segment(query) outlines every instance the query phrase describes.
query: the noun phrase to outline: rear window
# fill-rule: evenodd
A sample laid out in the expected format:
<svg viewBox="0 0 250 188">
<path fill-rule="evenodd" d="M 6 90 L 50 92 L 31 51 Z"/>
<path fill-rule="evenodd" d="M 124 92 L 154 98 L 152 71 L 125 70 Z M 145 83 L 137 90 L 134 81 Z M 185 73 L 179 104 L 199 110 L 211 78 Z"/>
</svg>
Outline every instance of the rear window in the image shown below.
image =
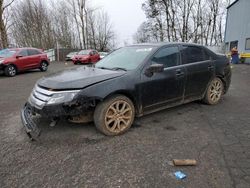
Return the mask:
<svg viewBox="0 0 250 188">
<path fill-rule="evenodd" d="M 27 52 L 28 50 L 28 54 L 29 56 L 34 55 L 42 54 L 43 53 L 35 49 L 28 49 Z"/>
<path fill-rule="evenodd" d="M 213 59 L 212 58 L 210 54 L 201 47 L 195 46 L 183 46 L 182 51 L 181 50 L 182 54 L 183 64 L 188 64 L 198 62 L 209 60 Z"/>
</svg>

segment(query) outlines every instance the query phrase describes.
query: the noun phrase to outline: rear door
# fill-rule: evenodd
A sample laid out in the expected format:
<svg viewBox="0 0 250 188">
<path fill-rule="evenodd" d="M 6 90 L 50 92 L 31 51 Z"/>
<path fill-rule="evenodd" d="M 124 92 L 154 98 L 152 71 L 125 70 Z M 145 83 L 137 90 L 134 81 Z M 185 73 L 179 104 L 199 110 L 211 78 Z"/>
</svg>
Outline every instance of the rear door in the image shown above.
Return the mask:
<svg viewBox="0 0 250 188">
<path fill-rule="evenodd" d="M 187 102 L 187 100 L 191 100 L 201 98 L 206 90 L 208 84 L 215 74 L 215 66 L 214 61 L 211 56 L 208 55 L 203 47 L 201 46 L 183 45 L 181 50 L 182 58 L 182 63 L 184 66 L 186 70 L 187 74 L 187 80 L 185 86 L 185 91 L 184 98 Z"/>
<path fill-rule="evenodd" d="M 150 60 L 150 63 L 144 69 L 142 73 L 142 81 L 143 81 L 141 93 L 141 100 L 145 111 L 152 111 L 152 110 L 166 107 L 166 105 L 177 104 L 182 103 L 183 99 L 184 87 L 185 73 L 185 69 L 180 65 L 180 54 L 178 46 L 168 46 L 162 48 L 156 52 Z M 156 63 L 164 65 L 164 71 L 160 73 L 155 73 L 150 77 L 144 74 L 145 70 L 152 64 Z"/>
<path fill-rule="evenodd" d="M 39 67 L 41 62 L 41 58 L 42 52 L 38 51 L 40 50 L 33 49 L 29 49 L 27 50 L 28 52 L 28 56 L 30 64 L 30 68 L 35 68 Z"/>
</svg>

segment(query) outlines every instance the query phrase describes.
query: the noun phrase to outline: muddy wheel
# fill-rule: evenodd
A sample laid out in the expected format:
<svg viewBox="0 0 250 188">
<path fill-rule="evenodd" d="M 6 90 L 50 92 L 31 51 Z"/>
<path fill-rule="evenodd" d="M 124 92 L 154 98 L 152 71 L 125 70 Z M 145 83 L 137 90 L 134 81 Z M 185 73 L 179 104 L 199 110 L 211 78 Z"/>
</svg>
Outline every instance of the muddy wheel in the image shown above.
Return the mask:
<svg viewBox="0 0 250 188">
<path fill-rule="evenodd" d="M 222 80 L 218 78 L 214 78 L 211 82 L 208 87 L 205 95 L 203 101 L 207 104 L 212 105 L 216 104 L 220 101 L 223 94 L 224 86 Z"/>
<path fill-rule="evenodd" d="M 94 121 L 97 128 L 99 130 L 106 135 L 111 136 L 123 134 L 125 132 L 130 128 L 134 120 L 135 115 L 135 111 L 134 106 L 131 100 L 128 98 L 122 95 L 116 95 L 112 97 L 111 97 L 100 103 L 98 105 L 95 110 L 94 115 Z"/>
<path fill-rule="evenodd" d="M 14 77 L 17 73 L 17 71 L 16 67 L 12 65 L 7 65 L 9 66 L 5 67 L 4 71 L 6 76 Z"/>
</svg>

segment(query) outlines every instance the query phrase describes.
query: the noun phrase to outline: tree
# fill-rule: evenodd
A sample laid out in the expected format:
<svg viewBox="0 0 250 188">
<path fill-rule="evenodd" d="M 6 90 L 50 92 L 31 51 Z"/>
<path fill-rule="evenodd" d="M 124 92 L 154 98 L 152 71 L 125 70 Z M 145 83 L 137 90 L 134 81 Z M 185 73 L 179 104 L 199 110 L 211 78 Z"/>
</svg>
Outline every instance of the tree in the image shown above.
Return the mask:
<svg viewBox="0 0 250 188">
<path fill-rule="evenodd" d="M 8 16 L 8 12 L 6 16 L 5 13 L 6 12 L 8 11 L 8 7 L 10 7 L 10 5 L 15 1 L 13 0 L 8 1 L 4 0 L 0 0 L 0 48 L 7 48 L 8 46 L 8 41 L 7 28 Z"/>
<path fill-rule="evenodd" d="M 142 5 L 142 9 L 143 9 L 147 18 L 146 24 L 144 23 L 140 26 L 135 36 L 142 36 L 142 28 L 147 30 L 147 35 L 150 41 L 173 41 L 192 42 L 199 43 L 207 45 L 217 45 L 223 41 L 223 31 L 222 29 L 225 22 L 225 11 L 231 0 L 162 0 L 146 0 Z"/>
<path fill-rule="evenodd" d="M 16 44 L 19 46 L 29 46 L 46 49 L 53 48 L 55 43 L 55 33 L 53 29 L 50 15 L 48 14 L 48 10 L 42 0 L 25 0 L 20 2 L 14 7 L 13 15 L 12 13 L 13 21 L 12 34 L 15 39 Z"/>
</svg>

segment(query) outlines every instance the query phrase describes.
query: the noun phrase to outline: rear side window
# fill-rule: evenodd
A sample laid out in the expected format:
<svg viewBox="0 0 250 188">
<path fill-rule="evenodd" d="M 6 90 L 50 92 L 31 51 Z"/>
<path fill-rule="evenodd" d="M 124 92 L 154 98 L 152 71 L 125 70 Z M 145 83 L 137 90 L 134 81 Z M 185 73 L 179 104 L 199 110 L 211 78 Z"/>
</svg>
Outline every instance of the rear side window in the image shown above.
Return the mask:
<svg viewBox="0 0 250 188">
<path fill-rule="evenodd" d="M 29 55 L 28 54 L 27 50 L 21 50 L 18 54 L 19 55 L 24 57 Z"/>
<path fill-rule="evenodd" d="M 193 46 L 183 46 L 182 52 L 183 58 L 183 64 L 186 64 L 198 62 L 208 60 L 209 58 L 207 55 L 206 59 L 204 56 L 203 49 L 199 47 Z"/>
<path fill-rule="evenodd" d="M 28 49 L 28 54 L 29 56 L 41 54 L 41 52 L 37 50 L 33 49 Z"/>
<path fill-rule="evenodd" d="M 153 63 L 162 64 L 163 64 L 165 68 L 168 67 L 170 67 L 177 66 L 179 62 L 179 51 L 178 47 L 167 47 L 162 49 L 161 49 L 154 55 L 152 59 L 151 59 Z"/>
</svg>

